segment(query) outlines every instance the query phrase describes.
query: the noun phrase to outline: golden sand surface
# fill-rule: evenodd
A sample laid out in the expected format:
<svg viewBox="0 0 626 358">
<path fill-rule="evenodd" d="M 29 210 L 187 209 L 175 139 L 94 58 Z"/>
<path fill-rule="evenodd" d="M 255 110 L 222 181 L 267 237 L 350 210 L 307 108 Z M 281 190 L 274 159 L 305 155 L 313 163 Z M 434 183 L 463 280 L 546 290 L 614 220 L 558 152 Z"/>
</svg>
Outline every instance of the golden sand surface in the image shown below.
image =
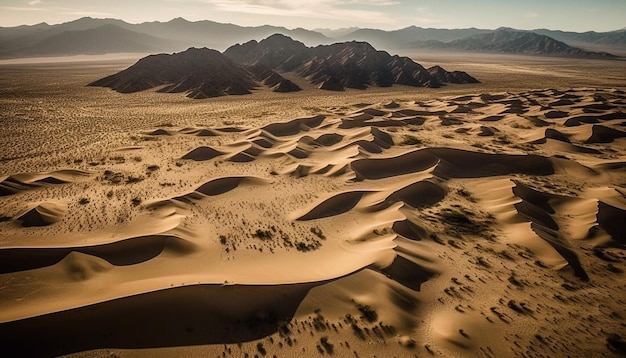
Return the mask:
<svg viewBox="0 0 626 358">
<path fill-rule="evenodd" d="M 340 92 L 321 91 L 285 73 L 305 91 L 283 95 L 260 89 L 251 95 L 198 100 L 148 91 L 125 95 L 85 84 L 131 65 L 135 59 L 114 57 L 99 61 L 0 63 L 0 351 L 35 356 L 223 356 L 452 357 L 619 356 L 624 353 L 626 199 L 626 62 L 446 54 L 413 54 L 417 62 L 468 72 L 483 83 L 430 89 L 397 86 Z"/>
</svg>

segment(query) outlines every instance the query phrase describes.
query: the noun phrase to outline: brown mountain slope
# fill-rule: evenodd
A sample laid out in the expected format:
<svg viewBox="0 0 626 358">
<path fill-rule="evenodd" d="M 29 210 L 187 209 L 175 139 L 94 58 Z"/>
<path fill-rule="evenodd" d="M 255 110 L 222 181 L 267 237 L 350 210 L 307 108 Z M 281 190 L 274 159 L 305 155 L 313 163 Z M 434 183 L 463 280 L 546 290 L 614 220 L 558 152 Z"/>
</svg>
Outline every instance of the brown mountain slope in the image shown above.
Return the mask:
<svg viewBox="0 0 626 358">
<path fill-rule="evenodd" d="M 127 69 L 89 84 L 91 86 L 108 87 L 118 92 L 125 93 L 136 92 L 162 86 L 157 92 L 178 93 L 187 93 L 188 97 L 197 99 L 230 95 L 239 95 L 248 94 L 262 82 L 269 86 L 275 86 L 285 80 L 273 71 L 262 68 L 254 67 L 247 68 L 234 62 L 217 51 L 205 48 L 200 49 L 191 48 L 181 53 L 152 55 L 142 59 Z"/>
<path fill-rule="evenodd" d="M 446 83 L 475 83 L 480 82 L 464 72 L 449 72 L 438 66 L 434 71 L 426 68 L 406 57 L 392 56 L 386 52 L 377 50 L 365 42 L 352 42 L 323 45 L 311 48 L 284 35 L 275 34 L 259 42 L 254 41 L 230 47 L 224 54 L 214 50 L 191 48 L 180 53 L 152 55 L 142 59 L 127 69 L 89 84 L 91 86 L 107 87 L 122 93 L 129 93 L 159 87 L 158 92 L 177 93 L 187 93 L 188 97 L 197 99 L 230 95 L 248 94 L 255 88 L 264 85 L 276 92 L 291 92 L 301 90 L 298 85 L 282 77 L 278 72 L 294 72 L 319 88 L 326 90 L 341 91 L 346 88 L 365 89 L 370 86 L 387 87 L 397 84 L 419 87 L 439 87 Z"/>
<path fill-rule="evenodd" d="M 392 56 L 386 52 L 377 50 L 368 43 L 355 41 L 328 45 L 322 45 L 311 48 L 284 35 L 275 34 L 259 42 L 251 41 L 242 45 L 235 45 L 226 50 L 224 54 L 235 61 L 247 65 L 261 65 L 281 71 L 294 71 L 301 76 L 324 89 L 341 90 L 348 88 L 364 89 L 369 86 L 386 87 L 396 84 L 400 84 L 418 87 L 438 87 L 446 83 L 478 83 L 476 79 L 462 72 L 451 74 L 441 68 L 443 75 L 433 76 L 421 65 L 406 57 Z"/>
</svg>

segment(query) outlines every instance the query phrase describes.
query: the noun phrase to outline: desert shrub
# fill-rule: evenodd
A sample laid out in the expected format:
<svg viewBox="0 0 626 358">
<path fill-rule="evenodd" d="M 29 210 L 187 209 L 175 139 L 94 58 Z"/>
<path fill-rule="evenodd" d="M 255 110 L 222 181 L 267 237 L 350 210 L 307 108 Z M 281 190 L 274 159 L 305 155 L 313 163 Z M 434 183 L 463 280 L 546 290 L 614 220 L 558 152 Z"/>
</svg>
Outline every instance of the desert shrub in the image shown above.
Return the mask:
<svg viewBox="0 0 626 358">
<path fill-rule="evenodd" d="M 145 179 L 143 176 L 139 176 L 135 177 L 136 176 L 129 175 L 126 181 L 127 184 L 131 184 L 140 182 L 144 180 Z"/>
<path fill-rule="evenodd" d="M 302 252 L 308 251 L 308 247 L 306 243 L 301 241 L 297 241 L 295 244 L 297 250 L 300 251 L 304 251 Z"/>
<path fill-rule="evenodd" d="M 483 258 L 485 257 L 480 256 L 476 258 L 476 264 L 478 265 L 486 268 L 490 268 L 492 266 Z"/>
<path fill-rule="evenodd" d="M 291 332 L 291 330 L 289 328 L 289 322 L 285 320 L 282 320 L 277 323 L 277 329 L 281 337 L 284 337 L 290 334 Z"/>
<path fill-rule="evenodd" d="M 422 144 L 422 140 L 414 136 L 410 135 L 404 135 L 403 140 L 401 143 L 401 145 L 420 145 Z"/>
<path fill-rule="evenodd" d="M 323 233 L 321 229 L 317 227 L 312 227 L 310 230 L 311 232 L 319 238 L 325 241 L 326 237 Z"/>
<path fill-rule="evenodd" d="M 257 229 L 255 233 L 252 235 L 262 240 L 270 240 L 273 238 L 273 234 L 271 231 L 267 230 L 265 230 Z"/>
<path fill-rule="evenodd" d="M 283 244 L 287 247 L 293 247 L 294 245 L 289 236 L 289 235 L 283 232 L 281 232 L 281 239 L 283 240 Z"/>
<path fill-rule="evenodd" d="M 503 134 L 497 137 L 497 142 L 501 144 L 512 144 L 511 140 L 509 139 L 507 135 Z"/>
<path fill-rule="evenodd" d="M 363 332 L 362 328 L 359 327 L 357 323 L 352 323 L 351 326 L 352 329 L 354 334 L 361 339 L 365 339 L 365 336 Z"/>
<path fill-rule="evenodd" d="M 378 316 L 375 310 L 373 310 L 369 305 L 365 305 L 359 304 L 356 306 L 361 313 L 363 318 L 364 317 L 369 323 L 374 322 L 377 320 Z"/>
<path fill-rule="evenodd" d="M 477 235 L 481 234 L 485 229 L 483 223 L 476 222 L 471 219 L 464 213 L 463 213 L 449 209 L 445 209 L 440 211 L 438 215 L 440 216 L 444 224 L 450 228 L 454 232 L 458 234 L 462 234 Z"/>
<path fill-rule="evenodd" d="M 295 241 L 295 246 L 298 251 L 305 252 L 314 250 L 318 249 L 321 245 L 320 241 L 315 241 L 311 243 L 307 243 L 302 241 L 297 241 L 296 243 Z"/>
<path fill-rule="evenodd" d="M 620 335 L 613 333 L 608 336 L 606 340 L 607 342 L 607 346 L 611 349 L 618 352 L 622 353 L 626 353 L 626 342 Z"/>
<path fill-rule="evenodd" d="M 445 245 L 445 242 L 435 233 L 430 233 L 429 236 L 429 238 L 433 240 L 435 242 L 441 245 Z"/>
<path fill-rule="evenodd" d="M 262 342 L 258 342 L 256 346 L 259 353 L 261 353 L 264 357 L 267 353 L 267 352 Z"/>
<path fill-rule="evenodd" d="M 85 205 L 89 203 L 91 199 L 87 198 L 84 197 L 80 199 L 79 202 L 80 205 Z"/>
<path fill-rule="evenodd" d="M 327 329 L 326 322 L 325 318 L 324 318 L 319 309 L 317 310 L 316 311 L 316 315 L 313 319 L 312 323 L 316 331 L 324 331 Z"/>
<path fill-rule="evenodd" d="M 334 348 L 333 344 L 328 341 L 328 336 L 323 336 L 322 338 L 321 336 L 320 343 L 321 345 L 328 354 L 333 354 L 334 350 Z"/>
<path fill-rule="evenodd" d="M 515 277 L 514 275 L 510 275 L 508 279 L 508 281 L 512 284 L 516 286 L 521 287 L 523 286 L 522 282 Z"/>
<path fill-rule="evenodd" d="M 461 196 L 469 200 L 470 201 L 475 202 L 475 200 L 470 192 L 465 189 L 466 188 L 462 188 L 457 190 L 457 193 Z"/>
<path fill-rule="evenodd" d="M 623 273 L 623 270 L 620 268 L 611 263 L 610 262 L 607 266 L 607 268 L 610 272 L 617 273 Z"/>
<path fill-rule="evenodd" d="M 111 160 L 116 162 L 117 163 L 124 163 L 126 160 L 124 156 L 115 156 L 110 158 Z"/>
<path fill-rule="evenodd" d="M 110 170 L 105 170 L 104 173 L 103 179 L 110 182 L 112 184 L 119 184 L 123 180 L 124 176 L 122 173 L 118 172 L 114 172 Z"/>
</svg>

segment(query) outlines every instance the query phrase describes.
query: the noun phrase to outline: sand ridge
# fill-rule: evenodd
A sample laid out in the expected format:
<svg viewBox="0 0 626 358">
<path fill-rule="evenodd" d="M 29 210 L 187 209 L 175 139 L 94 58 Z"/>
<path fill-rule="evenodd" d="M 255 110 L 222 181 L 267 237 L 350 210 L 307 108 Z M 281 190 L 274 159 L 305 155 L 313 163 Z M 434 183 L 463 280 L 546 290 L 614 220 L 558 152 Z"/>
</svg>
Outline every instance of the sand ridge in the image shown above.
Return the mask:
<svg viewBox="0 0 626 358">
<path fill-rule="evenodd" d="M 622 294 L 623 286 L 610 282 L 623 268 L 626 208 L 624 181 L 626 94 L 622 90 L 578 89 L 468 95 L 428 100 L 365 103 L 320 109 L 317 115 L 255 126 L 165 126 L 137 131 L 135 143 L 109 153 L 110 160 L 101 165 L 41 173 L 7 174 L 2 181 L 2 216 L 0 240 L 0 331 L 6 344 L 27 354 L 58 355 L 105 348 L 128 349 L 201 346 L 211 352 L 254 352 L 287 355 L 300 350 L 329 353 L 328 338 L 338 355 L 368 352 L 402 355 L 492 356 L 575 354 L 569 347 L 556 344 L 565 334 L 590 338 L 579 352 L 613 354 L 606 347 L 609 332 L 619 331 L 623 300 L 618 299 L 607 308 L 597 307 L 581 333 L 574 322 L 559 330 L 568 314 L 585 315 L 584 303 Z M 149 316 L 146 333 L 131 341 L 122 337 L 133 329 L 142 329 L 141 315 Z M 68 322 L 69 329 L 42 337 L 56 322 Z M 97 318 L 100 312 L 107 313 L 100 329 L 83 323 Z M 64 343 L 64 331 L 81 339 L 78 345 Z M 173 335 L 165 338 L 160 331 L 172 322 Z M 552 292 L 531 281 L 548 284 Z M 198 323 L 193 312 L 207 318 Z M 230 335 L 214 327 L 238 332 Z M 30 345 L 32 337 L 43 345 Z"/>
</svg>

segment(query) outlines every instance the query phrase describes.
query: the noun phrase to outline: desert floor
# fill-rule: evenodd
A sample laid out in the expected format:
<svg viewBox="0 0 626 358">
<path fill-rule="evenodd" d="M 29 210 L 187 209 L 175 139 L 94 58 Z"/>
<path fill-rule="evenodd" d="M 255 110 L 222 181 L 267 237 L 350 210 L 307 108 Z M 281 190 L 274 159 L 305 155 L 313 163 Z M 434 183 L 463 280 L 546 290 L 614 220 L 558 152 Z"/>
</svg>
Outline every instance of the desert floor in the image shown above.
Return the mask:
<svg viewBox="0 0 626 358">
<path fill-rule="evenodd" d="M 451 85 L 438 89 L 401 87 L 325 92 L 298 81 L 305 91 L 285 95 L 260 90 L 251 95 L 191 101 L 182 95 L 151 93 L 122 94 L 85 84 L 130 66 L 138 57 L 83 58 L 27 63 L 0 61 L 0 313 L 0 352 L 29 356 L 145 356 L 274 357 L 312 356 L 363 357 L 493 357 L 620 356 L 626 352 L 626 224 L 626 61 L 613 61 L 433 53 L 409 54 L 425 66 L 439 64 L 448 70 L 464 70 L 483 82 L 475 85 Z"/>
</svg>

